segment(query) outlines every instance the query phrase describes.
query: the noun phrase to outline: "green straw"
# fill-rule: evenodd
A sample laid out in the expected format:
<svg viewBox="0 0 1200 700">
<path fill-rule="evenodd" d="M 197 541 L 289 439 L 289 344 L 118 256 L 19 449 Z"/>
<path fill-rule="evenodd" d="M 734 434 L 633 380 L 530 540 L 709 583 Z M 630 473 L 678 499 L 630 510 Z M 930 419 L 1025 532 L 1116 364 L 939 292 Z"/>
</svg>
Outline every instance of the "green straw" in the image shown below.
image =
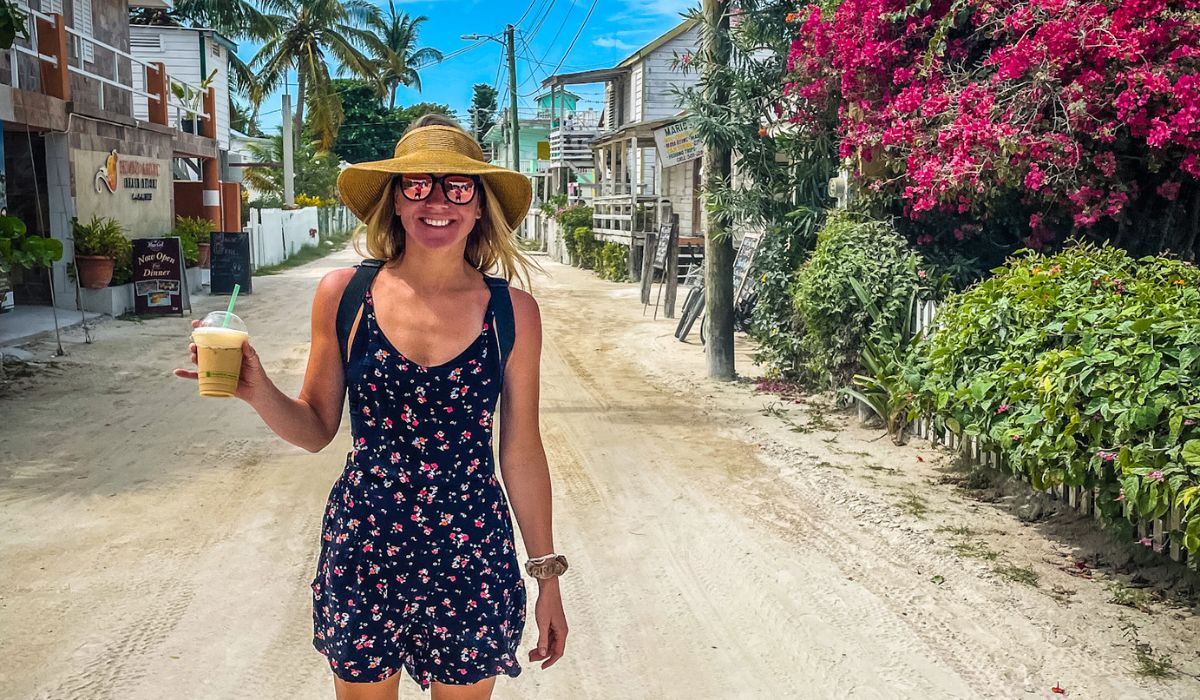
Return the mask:
<svg viewBox="0 0 1200 700">
<path fill-rule="evenodd" d="M 234 306 L 241 286 L 235 282 L 233 289 L 231 298 L 227 310 L 227 316 L 224 318 L 223 327 L 228 327 L 230 319 L 233 313 Z"/>
</svg>

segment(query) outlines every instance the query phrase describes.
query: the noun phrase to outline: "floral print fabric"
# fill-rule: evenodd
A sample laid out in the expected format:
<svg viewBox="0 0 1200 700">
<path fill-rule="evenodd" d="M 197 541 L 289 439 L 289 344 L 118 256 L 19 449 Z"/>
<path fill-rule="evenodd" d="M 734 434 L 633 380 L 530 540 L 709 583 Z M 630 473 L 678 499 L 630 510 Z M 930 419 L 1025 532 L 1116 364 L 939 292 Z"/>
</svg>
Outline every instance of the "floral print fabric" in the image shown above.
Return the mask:
<svg viewBox="0 0 1200 700">
<path fill-rule="evenodd" d="M 456 359 L 427 368 L 409 360 L 390 343 L 377 324 L 371 293 L 367 291 L 355 346 L 365 350 L 350 359 L 345 372 L 354 444 L 343 471 L 331 490 L 323 521 L 321 554 L 313 583 L 314 647 L 326 656 L 335 675 L 349 682 L 378 682 L 403 668 L 425 689 L 433 682 L 469 684 L 500 674 L 515 676 L 522 671 L 515 655 L 524 626 L 526 595 L 517 561 L 507 499 L 494 473 L 492 450 L 493 421 L 502 381 L 491 301 L 480 334 Z"/>
</svg>

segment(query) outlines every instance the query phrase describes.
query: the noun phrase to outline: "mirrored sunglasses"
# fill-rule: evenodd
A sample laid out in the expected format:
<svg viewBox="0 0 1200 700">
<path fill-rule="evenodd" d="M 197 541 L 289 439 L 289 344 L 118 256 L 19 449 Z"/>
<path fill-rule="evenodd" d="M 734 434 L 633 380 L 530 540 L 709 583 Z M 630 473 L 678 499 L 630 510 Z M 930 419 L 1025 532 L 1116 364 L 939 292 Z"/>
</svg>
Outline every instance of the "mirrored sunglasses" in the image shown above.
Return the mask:
<svg viewBox="0 0 1200 700">
<path fill-rule="evenodd" d="M 451 174 L 436 176 L 429 174 L 402 174 L 400 178 L 400 187 L 405 198 L 411 201 L 423 201 L 431 195 L 435 184 L 440 184 L 447 201 L 459 205 L 466 205 L 473 201 L 479 188 L 479 179 L 475 176 Z"/>
</svg>

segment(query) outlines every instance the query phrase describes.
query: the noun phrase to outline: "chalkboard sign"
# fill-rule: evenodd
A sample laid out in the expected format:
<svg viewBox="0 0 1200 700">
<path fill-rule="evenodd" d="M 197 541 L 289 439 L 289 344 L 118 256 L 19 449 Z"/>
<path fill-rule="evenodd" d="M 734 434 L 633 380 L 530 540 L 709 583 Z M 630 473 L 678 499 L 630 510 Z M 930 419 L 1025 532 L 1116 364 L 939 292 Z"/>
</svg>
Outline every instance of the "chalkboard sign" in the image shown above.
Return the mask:
<svg viewBox="0 0 1200 700">
<path fill-rule="evenodd" d="M 672 223 L 664 223 L 659 227 L 659 231 L 657 236 L 654 263 L 655 269 L 665 269 L 674 231 L 674 227 Z"/>
<path fill-rule="evenodd" d="M 240 285 L 239 294 L 251 294 L 251 263 L 249 234 L 244 232 L 212 232 L 211 237 L 210 293 L 214 295 L 232 294 L 234 283 Z"/>
<path fill-rule="evenodd" d="M 141 238 L 132 240 L 133 275 L 135 314 L 172 314 L 183 315 L 184 297 L 186 292 L 184 264 L 180 238 L 176 237 L 166 238 Z"/>
<path fill-rule="evenodd" d="M 742 301 L 745 295 L 753 291 L 758 286 L 752 282 L 747 285 L 747 277 L 752 266 L 757 249 L 762 237 L 761 234 L 746 234 L 743 238 L 733 265 L 735 303 Z"/>
</svg>

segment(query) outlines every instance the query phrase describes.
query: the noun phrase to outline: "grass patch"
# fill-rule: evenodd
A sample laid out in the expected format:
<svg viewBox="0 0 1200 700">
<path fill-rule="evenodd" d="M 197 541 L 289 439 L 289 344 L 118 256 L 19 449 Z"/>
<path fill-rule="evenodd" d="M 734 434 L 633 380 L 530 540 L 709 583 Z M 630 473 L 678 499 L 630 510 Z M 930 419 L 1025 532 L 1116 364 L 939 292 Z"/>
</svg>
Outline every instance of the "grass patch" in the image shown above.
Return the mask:
<svg viewBox="0 0 1200 700">
<path fill-rule="evenodd" d="M 1008 563 L 1004 563 L 993 568 L 993 572 L 1002 577 L 1010 581 L 1026 585 L 1034 588 L 1038 587 L 1039 581 L 1039 575 L 1030 567 L 1021 567 Z"/>
<path fill-rule="evenodd" d="M 899 505 L 902 511 L 918 519 L 923 519 L 928 510 L 927 504 L 921 496 L 914 491 L 908 490 Z"/>
<path fill-rule="evenodd" d="M 977 536 L 980 533 L 972 528 L 967 526 L 956 526 L 952 527 L 948 526 L 941 526 L 934 531 L 939 532 L 943 532 L 951 534 L 955 536 L 965 538 Z"/>
<path fill-rule="evenodd" d="M 1111 596 L 1108 602 L 1114 604 L 1134 608 L 1146 612 L 1152 612 L 1150 596 L 1143 590 L 1131 587 L 1119 582 L 1114 582 L 1108 587 Z"/>
<path fill-rule="evenodd" d="M 961 557 L 978 559 L 986 561 L 994 561 L 999 558 L 999 553 L 989 547 L 984 543 L 978 541 L 968 540 L 954 543 L 951 547 L 951 550 Z"/>
<path fill-rule="evenodd" d="M 327 237 L 317 245 L 303 247 L 290 257 L 278 264 L 260 267 L 254 271 L 254 275 L 273 275 L 314 261 L 345 248 L 352 236 L 352 230 L 344 233 Z"/>
<path fill-rule="evenodd" d="M 541 252 L 541 245 L 536 239 L 524 238 L 516 238 L 518 246 L 523 252 Z"/>
<path fill-rule="evenodd" d="M 1155 654 L 1153 647 L 1148 643 L 1141 641 L 1138 636 L 1138 628 L 1131 622 L 1123 620 L 1122 629 L 1126 638 L 1133 645 L 1135 666 L 1134 672 L 1137 676 L 1162 680 L 1174 677 L 1176 673 L 1172 660 L 1165 654 Z"/>
</svg>

